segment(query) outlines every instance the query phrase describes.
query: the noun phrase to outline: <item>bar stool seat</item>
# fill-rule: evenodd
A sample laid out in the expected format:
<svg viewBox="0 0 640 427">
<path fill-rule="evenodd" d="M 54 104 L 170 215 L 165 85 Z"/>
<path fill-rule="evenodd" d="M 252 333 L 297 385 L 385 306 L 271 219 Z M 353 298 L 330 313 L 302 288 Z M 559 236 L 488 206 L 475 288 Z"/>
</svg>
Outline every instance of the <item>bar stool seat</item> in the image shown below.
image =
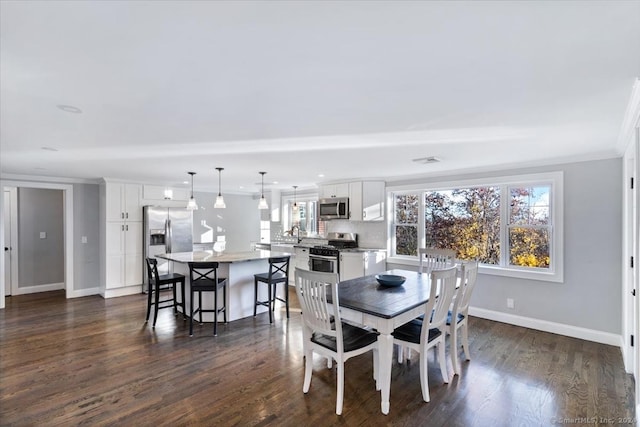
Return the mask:
<svg viewBox="0 0 640 427">
<path fill-rule="evenodd" d="M 275 301 L 278 300 L 285 303 L 287 319 L 289 316 L 289 307 L 288 284 L 289 279 L 288 275 L 290 258 L 289 256 L 282 257 L 269 257 L 269 272 L 259 273 L 254 275 L 254 318 L 257 314 L 257 308 L 259 305 L 268 307 L 270 323 L 273 323 L 273 317 L 272 313 L 275 309 Z M 268 285 L 267 294 L 267 300 L 263 301 L 258 300 L 258 283 L 265 283 Z M 284 298 L 277 297 L 277 284 L 284 283 Z"/>
<path fill-rule="evenodd" d="M 201 325 L 203 323 L 202 314 L 207 312 L 214 313 L 214 328 L 213 335 L 217 336 L 218 313 L 223 313 L 224 317 L 224 323 L 227 323 L 226 297 L 227 293 L 227 278 L 220 278 L 217 276 L 218 262 L 188 262 L 190 273 L 190 293 L 191 309 L 189 335 L 193 337 L 193 319 L 196 314 L 199 314 L 199 320 Z M 214 307 L 211 309 L 204 309 L 202 302 L 202 292 L 214 292 Z M 219 308 L 218 299 L 218 291 L 220 288 L 223 292 L 223 305 Z M 198 308 L 194 310 L 195 303 L 194 294 L 198 292 Z"/>
<path fill-rule="evenodd" d="M 177 307 L 182 307 L 183 317 L 186 321 L 185 296 L 185 275 L 174 273 L 159 275 L 157 265 L 157 260 L 153 258 L 146 258 L 149 285 L 148 292 L 148 303 L 145 323 L 148 322 L 152 306 L 154 307 L 154 317 L 152 327 L 155 328 L 159 309 L 173 307 L 175 316 L 178 312 Z M 172 291 L 172 297 L 167 299 L 160 300 L 160 294 L 166 291 Z M 181 301 L 177 300 L 176 286 L 180 285 Z"/>
</svg>

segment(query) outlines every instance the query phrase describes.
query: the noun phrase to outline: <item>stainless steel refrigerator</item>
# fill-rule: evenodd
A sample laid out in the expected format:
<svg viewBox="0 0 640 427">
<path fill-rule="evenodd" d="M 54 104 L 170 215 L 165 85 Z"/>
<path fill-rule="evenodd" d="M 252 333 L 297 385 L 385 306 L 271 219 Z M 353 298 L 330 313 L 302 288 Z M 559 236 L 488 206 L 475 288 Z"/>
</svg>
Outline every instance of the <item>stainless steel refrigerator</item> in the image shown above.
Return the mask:
<svg viewBox="0 0 640 427">
<path fill-rule="evenodd" d="M 154 257 L 159 254 L 166 253 L 189 252 L 193 251 L 193 218 L 192 211 L 182 208 L 172 208 L 156 206 L 143 206 L 143 213 L 144 247 L 144 257 Z M 170 272 L 170 263 L 162 258 L 158 258 L 158 269 L 160 274 L 165 274 Z M 144 266 L 144 290 L 148 290 L 148 285 L 147 266 L 145 261 Z"/>
</svg>

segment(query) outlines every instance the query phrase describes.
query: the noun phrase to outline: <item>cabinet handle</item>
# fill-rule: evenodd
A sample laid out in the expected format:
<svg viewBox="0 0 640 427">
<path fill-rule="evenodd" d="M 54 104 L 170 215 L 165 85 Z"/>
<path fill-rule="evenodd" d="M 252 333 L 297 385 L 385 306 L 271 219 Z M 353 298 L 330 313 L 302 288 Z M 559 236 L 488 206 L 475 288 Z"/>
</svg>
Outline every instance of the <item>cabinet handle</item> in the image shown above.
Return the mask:
<svg viewBox="0 0 640 427">
<path fill-rule="evenodd" d="M 363 218 L 366 218 L 366 211 L 363 210 Z"/>
<path fill-rule="evenodd" d="M 124 212 L 121 212 L 121 219 L 122 219 L 126 218 L 124 216 Z"/>
<path fill-rule="evenodd" d="M 127 232 L 128 230 L 128 225 L 125 226 L 126 230 Z"/>
<path fill-rule="evenodd" d="M 128 219 L 128 211 L 125 215 L 126 219 Z"/>
<path fill-rule="evenodd" d="M 121 225 L 121 231 L 125 231 L 124 226 L 125 225 Z"/>
</svg>

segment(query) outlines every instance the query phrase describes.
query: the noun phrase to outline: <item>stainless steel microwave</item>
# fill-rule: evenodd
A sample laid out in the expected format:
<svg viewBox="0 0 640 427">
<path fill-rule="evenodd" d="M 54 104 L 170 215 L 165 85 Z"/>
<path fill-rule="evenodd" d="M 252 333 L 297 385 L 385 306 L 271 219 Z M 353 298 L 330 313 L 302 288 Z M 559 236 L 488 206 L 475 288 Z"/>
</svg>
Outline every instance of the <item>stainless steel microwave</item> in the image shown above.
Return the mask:
<svg viewBox="0 0 640 427">
<path fill-rule="evenodd" d="M 349 218 L 349 198 L 345 197 L 334 198 L 320 199 L 318 204 L 319 208 L 319 216 L 320 220 L 347 219 Z"/>
</svg>

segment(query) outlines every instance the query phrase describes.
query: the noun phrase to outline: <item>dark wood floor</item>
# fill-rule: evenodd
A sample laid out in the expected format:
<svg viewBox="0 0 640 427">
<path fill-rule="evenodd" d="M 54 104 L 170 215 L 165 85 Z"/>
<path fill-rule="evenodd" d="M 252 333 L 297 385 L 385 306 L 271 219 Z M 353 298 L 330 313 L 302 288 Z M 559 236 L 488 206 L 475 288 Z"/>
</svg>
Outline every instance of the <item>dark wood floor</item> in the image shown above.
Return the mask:
<svg viewBox="0 0 640 427">
<path fill-rule="evenodd" d="M 328 370 L 324 361 L 316 357 L 311 389 L 307 395 L 302 394 L 303 360 L 301 353 L 301 320 L 299 312 L 293 312 L 289 321 L 279 312 L 272 326 L 266 314 L 220 326 L 218 337 L 213 337 L 211 323 L 196 327 L 192 339 L 188 335 L 188 323 L 174 317 L 170 310 L 161 310 L 155 331 L 144 323 L 146 296 L 138 295 L 105 300 L 97 296 L 66 300 L 62 291 L 7 298 L 7 308 L 0 311 L 0 424 L 4 426 L 93 425 L 324 426 L 328 425 L 405 426 L 517 426 L 607 424 L 570 421 L 634 418 L 633 380 L 624 371 L 618 348 L 475 318 L 470 319 L 471 362 L 464 362 L 461 376 L 444 385 L 436 362 L 429 365 L 431 403 L 422 402 L 417 359 L 403 365 L 393 363 L 390 414 L 385 416 L 380 413 L 380 398 L 372 379 L 372 356 L 364 354 L 347 362 L 343 416 L 335 415 L 335 368 Z"/>
</svg>

